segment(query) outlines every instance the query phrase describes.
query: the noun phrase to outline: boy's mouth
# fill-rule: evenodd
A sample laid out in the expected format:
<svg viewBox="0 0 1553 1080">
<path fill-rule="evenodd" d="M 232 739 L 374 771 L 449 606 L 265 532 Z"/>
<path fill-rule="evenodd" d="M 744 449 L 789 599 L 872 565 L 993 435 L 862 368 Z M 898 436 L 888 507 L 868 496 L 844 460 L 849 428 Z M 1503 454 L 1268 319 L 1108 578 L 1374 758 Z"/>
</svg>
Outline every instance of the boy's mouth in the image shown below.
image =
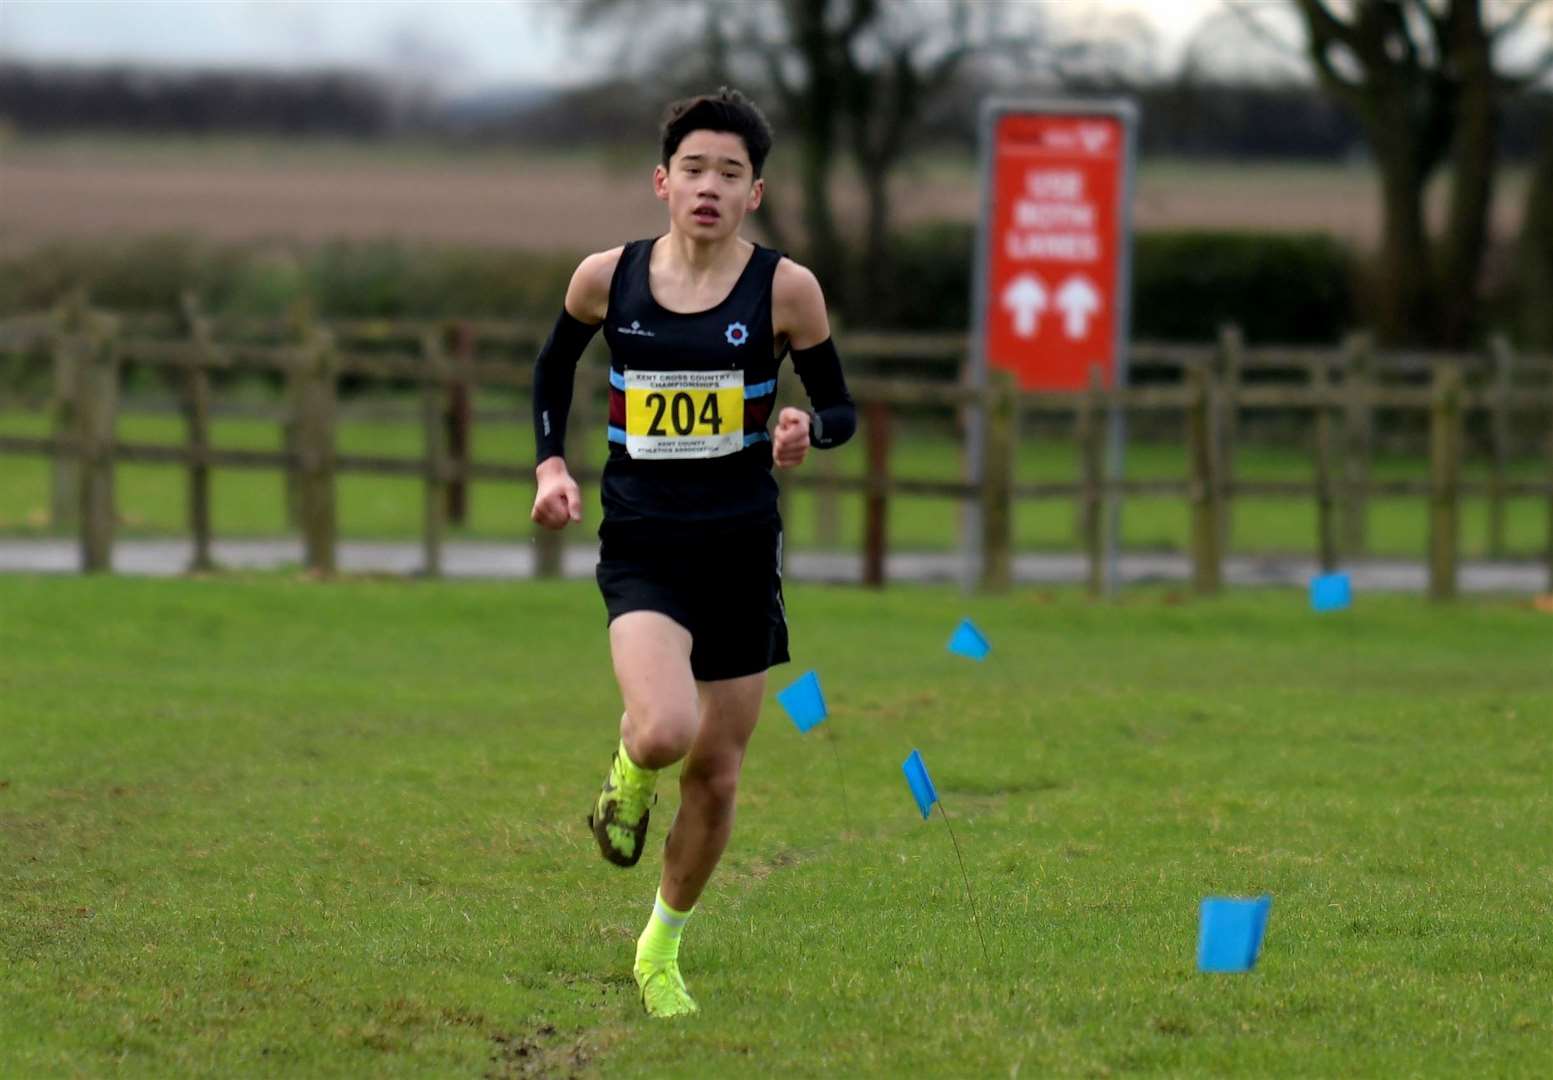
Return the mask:
<svg viewBox="0 0 1553 1080">
<path fill-rule="evenodd" d="M 715 207 L 706 205 L 696 207 L 693 211 L 691 216 L 695 219 L 706 222 L 714 222 L 720 219 L 720 213 Z"/>
</svg>

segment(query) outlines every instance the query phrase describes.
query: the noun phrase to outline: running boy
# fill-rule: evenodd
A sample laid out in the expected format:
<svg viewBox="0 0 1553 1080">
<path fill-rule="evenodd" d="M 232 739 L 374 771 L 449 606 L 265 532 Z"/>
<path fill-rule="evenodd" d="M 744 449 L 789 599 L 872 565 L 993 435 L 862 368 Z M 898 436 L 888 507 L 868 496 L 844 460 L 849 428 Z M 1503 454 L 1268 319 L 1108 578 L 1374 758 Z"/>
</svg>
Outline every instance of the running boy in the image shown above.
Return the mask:
<svg viewBox="0 0 1553 1080">
<path fill-rule="evenodd" d="M 647 1013 L 663 1018 L 697 1011 L 677 967 L 680 934 L 729 840 L 742 761 L 762 704 L 768 667 L 790 659 L 780 577 L 782 530 L 772 469 L 799 466 L 811 447 L 830 448 L 847 441 L 856 425 L 818 282 L 807 268 L 739 236 L 743 220 L 761 204 L 771 131 L 761 112 L 739 92 L 725 89 L 670 105 L 652 183 L 670 218 L 667 234 L 586 257 L 571 278 L 562 311 L 536 363 L 534 385 L 537 491 L 531 518 L 552 530 L 582 520 L 579 490 L 565 465 L 564 438 L 576 362 L 601 324 L 610 350 L 609 457 L 603 473 L 598 580 L 608 614 L 612 662 L 624 705 L 618 748 L 588 821 L 604 859 L 626 868 L 642 857 L 659 772 L 682 759 L 679 810 L 667 834 L 662 875 L 652 915 L 638 942 L 633 970 Z M 783 408 L 769 432 L 779 362 L 789 351 L 814 411 Z"/>
</svg>

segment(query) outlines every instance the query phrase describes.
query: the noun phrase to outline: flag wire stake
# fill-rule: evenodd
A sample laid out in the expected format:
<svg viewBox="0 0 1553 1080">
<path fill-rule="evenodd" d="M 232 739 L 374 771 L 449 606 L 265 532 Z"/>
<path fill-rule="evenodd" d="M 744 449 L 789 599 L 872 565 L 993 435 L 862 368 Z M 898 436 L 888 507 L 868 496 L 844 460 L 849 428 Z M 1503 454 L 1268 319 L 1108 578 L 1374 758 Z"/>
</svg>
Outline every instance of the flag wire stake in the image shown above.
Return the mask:
<svg viewBox="0 0 1553 1080">
<path fill-rule="evenodd" d="M 853 826 L 842 766 L 840 760 L 833 728 L 826 731 L 826 741 L 830 744 L 838 773 L 845 817 L 849 831 L 855 831 Z"/>
<path fill-rule="evenodd" d="M 940 796 L 935 799 L 939 807 L 941 815 L 949 832 L 959 863 L 967 893 L 972 909 L 973 919 L 984 954 L 984 958 L 990 966 L 990 956 L 980 924 L 974 898 L 964 864 L 962 855 L 949 820 L 942 798 Z"/>
</svg>

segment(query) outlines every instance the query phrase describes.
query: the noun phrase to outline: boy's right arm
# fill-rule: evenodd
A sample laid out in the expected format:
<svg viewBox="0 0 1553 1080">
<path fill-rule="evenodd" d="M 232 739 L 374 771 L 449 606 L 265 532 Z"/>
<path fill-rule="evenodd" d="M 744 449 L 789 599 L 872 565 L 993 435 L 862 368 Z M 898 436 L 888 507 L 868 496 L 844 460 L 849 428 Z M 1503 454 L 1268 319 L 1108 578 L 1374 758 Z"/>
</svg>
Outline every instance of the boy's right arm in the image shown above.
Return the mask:
<svg viewBox="0 0 1553 1080">
<path fill-rule="evenodd" d="M 537 491 L 530 518 L 545 528 L 558 529 L 581 520 L 581 493 L 565 464 L 564 441 L 577 361 L 602 322 L 607 311 L 610 282 L 622 249 L 618 248 L 586 257 L 575 271 L 567 290 L 564 307 L 536 361 L 533 384 Z"/>
</svg>

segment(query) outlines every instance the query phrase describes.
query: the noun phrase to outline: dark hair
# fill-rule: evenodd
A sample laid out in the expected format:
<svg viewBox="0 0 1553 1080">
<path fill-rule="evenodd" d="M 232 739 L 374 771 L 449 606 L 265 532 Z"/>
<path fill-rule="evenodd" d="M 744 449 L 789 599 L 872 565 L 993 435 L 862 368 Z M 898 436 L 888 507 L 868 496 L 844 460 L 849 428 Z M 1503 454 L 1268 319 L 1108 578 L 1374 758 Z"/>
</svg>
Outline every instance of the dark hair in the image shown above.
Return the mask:
<svg viewBox="0 0 1553 1080">
<path fill-rule="evenodd" d="M 765 160 L 772 146 L 773 136 L 769 123 L 758 107 L 740 91 L 724 86 L 714 94 L 700 95 L 673 102 L 667 107 L 662 125 L 662 164 L 666 166 L 686 135 L 698 129 L 735 134 L 744 141 L 755 177 L 760 177 Z"/>
</svg>

